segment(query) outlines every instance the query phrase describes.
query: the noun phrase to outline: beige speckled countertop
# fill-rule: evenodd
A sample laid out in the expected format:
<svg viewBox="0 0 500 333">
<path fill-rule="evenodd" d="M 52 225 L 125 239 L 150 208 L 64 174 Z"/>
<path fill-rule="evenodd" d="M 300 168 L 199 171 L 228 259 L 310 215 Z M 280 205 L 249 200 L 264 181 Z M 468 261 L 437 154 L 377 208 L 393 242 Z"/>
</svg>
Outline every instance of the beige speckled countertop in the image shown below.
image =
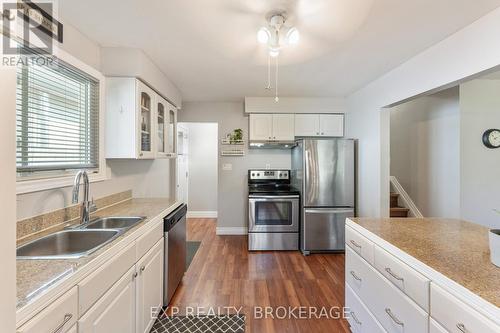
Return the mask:
<svg viewBox="0 0 500 333">
<path fill-rule="evenodd" d="M 423 219 L 409 218 L 374 219 L 370 218 L 352 218 L 350 220 L 377 236 L 405 252 L 436 271 L 444 275 L 494 305 L 500 308 L 500 268 L 491 263 L 488 236 L 488 228 L 460 220 L 428 218 Z"/>
<path fill-rule="evenodd" d="M 132 199 L 107 208 L 103 209 L 92 215 L 92 218 L 107 216 L 144 216 L 147 218 L 122 234 L 113 241 L 90 255 L 79 259 L 61 260 L 17 260 L 17 309 L 19 310 L 32 302 L 39 296 L 44 294 L 57 284 L 68 278 L 89 263 L 98 257 L 122 239 L 148 223 L 152 219 L 168 209 L 172 210 L 180 204 L 170 199 Z"/>
</svg>

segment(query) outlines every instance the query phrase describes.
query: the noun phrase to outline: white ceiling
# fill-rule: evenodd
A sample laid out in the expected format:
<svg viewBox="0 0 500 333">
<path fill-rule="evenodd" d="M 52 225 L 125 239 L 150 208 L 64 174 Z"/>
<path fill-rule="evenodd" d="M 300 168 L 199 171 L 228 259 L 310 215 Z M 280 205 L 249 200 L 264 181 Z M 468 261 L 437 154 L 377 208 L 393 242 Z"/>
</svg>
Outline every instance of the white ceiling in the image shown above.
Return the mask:
<svg viewBox="0 0 500 333">
<path fill-rule="evenodd" d="M 286 49 L 280 56 L 279 90 L 281 96 L 344 96 L 356 90 L 425 49 L 479 18 L 500 5 L 500 0 L 268 0 L 96 0 L 74 1 L 59 1 L 61 16 L 102 46 L 120 46 L 142 48 L 180 89 L 185 101 L 223 101 L 242 100 L 244 96 L 272 96 L 272 92 L 266 91 L 267 63 L 266 48 L 256 43 L 256 31 L 265 23 L 264 16 L 271 10 L 286 9 L 290 15 L 289 23 L 297 26 L 302 35 L 299 45 Z"/>
</svg>

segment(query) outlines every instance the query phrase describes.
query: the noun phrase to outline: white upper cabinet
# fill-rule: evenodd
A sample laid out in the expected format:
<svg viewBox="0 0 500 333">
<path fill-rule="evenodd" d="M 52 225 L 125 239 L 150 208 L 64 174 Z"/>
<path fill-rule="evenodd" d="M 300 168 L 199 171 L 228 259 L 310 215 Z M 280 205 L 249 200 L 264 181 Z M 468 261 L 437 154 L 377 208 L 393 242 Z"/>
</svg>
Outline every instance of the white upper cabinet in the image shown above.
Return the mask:
<svg viewBox="0 0 500 333">
<path fill-rule="evenodd" d="M 152 89 L 141 81 L 135 78 L 112 77 L 106 79 L 106 158 L 133 159 L 149 159 L 171 157 L 175 156 L 175 144 L 176 108 L 169 103 Z"/>
<path fill-rule="evenodd" d="M 250 114 L 250 141 L 294 141 L 294 128 L 295 126 L 293 114 Z"/>
<path fill-rule="evenodd" d="M 315 136 L 320 136 L 320 123 L 319 116 L 315 114 L 295 114 L 295 136 L 302 136 L 306 137 Z"/>
<path fill-rule="evenodd" d="M 293 114 L 273 114 L 272 125 L 272 132 L 273 140 L 284 141 L 294 141 L 294 129 L 295 125 L 294 120 L 295 119 Z"/>
<path fill-rule="evenodd" d="M 344 137 L 344 114 L 319 114 L 320 134 L 321 136 L 336 137 Z"/>
<path fill-rule="evenodd" d="M 300 137 L 344 137 L 344 114 L 295 114 L 295 136 Z"/>
<path fill-rule="evenodd" d="M 250 141 L 267 141 L 272 140 L 273 132 L 273 114 L 250 114 L 249 119 L 250 117 Z"/>
</svg>

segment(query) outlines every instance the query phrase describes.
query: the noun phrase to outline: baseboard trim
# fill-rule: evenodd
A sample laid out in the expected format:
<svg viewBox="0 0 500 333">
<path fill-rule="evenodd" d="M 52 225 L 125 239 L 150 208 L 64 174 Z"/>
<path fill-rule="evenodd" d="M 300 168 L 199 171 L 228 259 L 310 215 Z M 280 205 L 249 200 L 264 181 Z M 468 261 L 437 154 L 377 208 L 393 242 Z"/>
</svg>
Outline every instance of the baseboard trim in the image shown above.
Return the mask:
<svg viewBox="0 0 500 333">
<path fill-rule="evenodd" d="M 217 227 L 216 230 L 216 234 L 219 235 L 247 235 L 248 233 L 248 228 L 246 227 Z"/>
<path fill-rule="evenodd" d="M 187 218 L 217 218 L 218 214 L 218 212 L 216 211 L 188 211 L 187 214 Z"/>
</svg>

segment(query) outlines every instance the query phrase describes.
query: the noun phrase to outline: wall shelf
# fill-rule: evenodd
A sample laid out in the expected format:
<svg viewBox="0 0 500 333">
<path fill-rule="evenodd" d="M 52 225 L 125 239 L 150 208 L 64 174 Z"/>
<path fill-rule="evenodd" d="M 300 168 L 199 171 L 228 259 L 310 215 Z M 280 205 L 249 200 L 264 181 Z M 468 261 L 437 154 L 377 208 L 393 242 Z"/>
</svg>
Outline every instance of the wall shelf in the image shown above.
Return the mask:
<svg viewBox="0 0 500 333">
<path fill-rule="evenodd" d="M 232 156 L 234 157 L 243 156 L 245 155 L 245 151 L 241 150 L 233 149 L 235 150 L 225 150 L 221 151 L 221 156 Z"/>
<path fill-rule="evenodd" d="M 221 144 L 224 145 L 243 145 L 245 144 L 244 140 L 235 140 L 225 139 L 221 139 Z"/>
</svg>

